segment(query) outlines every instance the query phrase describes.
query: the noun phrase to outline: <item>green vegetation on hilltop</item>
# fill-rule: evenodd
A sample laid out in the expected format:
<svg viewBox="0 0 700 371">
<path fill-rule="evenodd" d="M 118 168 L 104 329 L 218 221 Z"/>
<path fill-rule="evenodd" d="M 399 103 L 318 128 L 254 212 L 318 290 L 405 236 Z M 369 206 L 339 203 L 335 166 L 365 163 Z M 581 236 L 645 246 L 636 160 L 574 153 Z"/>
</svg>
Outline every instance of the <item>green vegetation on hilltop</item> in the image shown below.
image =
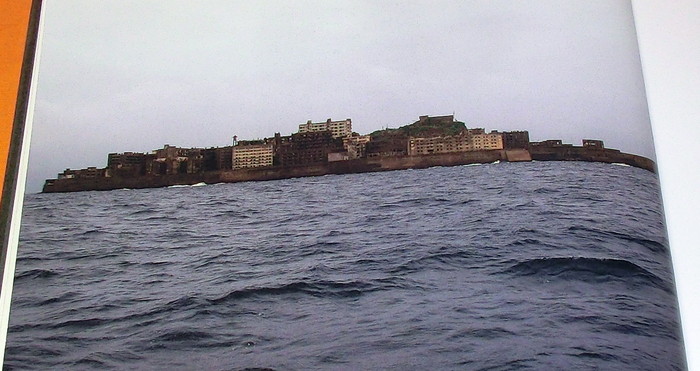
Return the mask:
<svg viewBox="0 0 700 371">
<path fill-rule="evenodd" d="M 467 130 L 466 126 L 464 122 L 456 121 L 450 122 L 429 120 L 426 122 L 417 122 L 397 128 L 389 128 L 375 131 L 369 134 L 372 138 L 372 140 L 379 140 L 393 138 L 421 137 L 440 136 L 447 136 L 456 135 Z"/>
</svg>

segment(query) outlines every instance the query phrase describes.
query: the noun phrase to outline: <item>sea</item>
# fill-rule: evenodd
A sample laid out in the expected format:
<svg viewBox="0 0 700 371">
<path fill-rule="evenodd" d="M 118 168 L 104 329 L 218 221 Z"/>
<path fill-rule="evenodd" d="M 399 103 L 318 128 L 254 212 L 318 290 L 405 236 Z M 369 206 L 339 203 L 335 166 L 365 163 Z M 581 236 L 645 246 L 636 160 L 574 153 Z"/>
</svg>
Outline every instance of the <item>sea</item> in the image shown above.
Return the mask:
<svg viewBox="0 0 700 371">
<path fill-rule="evenodd" d="M 656 174 L 620 164 L 573 162 L 503 163 L 287 179 L 272 181 L 186 186 L 152 189 L 27 195 L 25 200 L 4 368 L 8 370 L 493 370 L 682 370 L 686 368 L 672 268 Z"/>
</svg>

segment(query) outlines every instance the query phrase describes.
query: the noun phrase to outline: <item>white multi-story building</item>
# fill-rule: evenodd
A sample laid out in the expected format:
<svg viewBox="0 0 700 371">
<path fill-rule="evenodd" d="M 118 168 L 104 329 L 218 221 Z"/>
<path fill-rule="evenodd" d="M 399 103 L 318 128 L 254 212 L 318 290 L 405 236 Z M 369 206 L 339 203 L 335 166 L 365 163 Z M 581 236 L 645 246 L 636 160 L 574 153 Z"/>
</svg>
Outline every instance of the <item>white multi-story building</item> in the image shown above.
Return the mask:
<svg viewBox="0 0 700 371">
<path fill-rule="evenodd" d="M 327 131 L 331 131 L 333 138 L 343 138 L 348 137 L 352 135 L 352 130 L 351 119 L 349 119 L 338 121 L 333 121 L 329 118 L 326 122 L 313 123 L 310 119 L 307 123 L 299 125 L 299 133 L 310 132 Z"/>
<path fill-rule="evenodd" d="M 271 143 L 249 144 L 240 144 L 234 146 L 232 151 L 233 163 L 233 169 L 250 168 L 266 166 L 273 166 L 273 146 Z"/>
<path fill-rule="evenodd" d="M 408 149 L 407 153 L 410 155 L 422 155 L 438 153 L 461 152 L 467 151 L 490 150 L 500 150 L 504 148 L 502 134 L 495 131 L 486 134 L 482 129 L 469 129 L 466 133 L 450 136 L 426 137 L 411 137 L 408 141 Z"/>
<path fill-rule="evenodd" d="M 471 150 L 469 138 L 467 135 L 456 135 L 454 136 L 424 137 L 410 137 L 408 143 L 408 149 L 407 153 L 410 155 L 422 155 L 438 153 L 459 152 Z"/>
<path fill-rule="evenodd" d="M 471 141 L 473 150 L 498 150 L 503 149 L 503 137 L 501 133 L 493 131 L 490 133 L 477 134 L 471 136 Z"/>
</svg>

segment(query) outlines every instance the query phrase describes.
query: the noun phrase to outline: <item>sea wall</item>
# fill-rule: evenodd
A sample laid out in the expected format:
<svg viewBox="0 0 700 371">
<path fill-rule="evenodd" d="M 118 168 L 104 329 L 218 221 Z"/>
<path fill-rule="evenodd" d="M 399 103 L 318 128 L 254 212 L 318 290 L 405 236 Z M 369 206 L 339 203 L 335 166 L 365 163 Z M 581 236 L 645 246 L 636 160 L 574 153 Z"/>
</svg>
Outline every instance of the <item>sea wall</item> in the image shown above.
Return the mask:
<svg viewBox="0 0 700 371">
<path fill-rule="evenodd" d="M 71 192 L 91 190 L 110 190 L 127 188 L 130 189 L 153 188 L 164 187 L 174 185 L 189 185 L 202 182 L 207 183 L 214 183 L 219 182 L 219 175 L 215 172 L 206 172 L 208 173 L 168 175 L 155 176 L 151 175 L 135 177 L 107 177 L 72 179 L 62 179 L 48 180 L 45 184 L 42 192 L 46 193 L 55 192 Z"/>
<path fill-rule="evenodd" d="M 525 149 L 514 149 L 512 150 L 506 150 L 506 160 L 509 162 L 525 162 L 532 161 L 531 155 L 529 151 Z"/>
<path fill-rule="evenodd" d="M 286 179 L 299 177 L 318 176 L 330 174 L 341 174 L 358 173 L 425 168 L 436 166 L 452 166 L 476 163 L 486 163 L 505 159 L 505 151 L 480 151 L 476 152 L 468 152 L 439 154 L 419 156 L 381 157 L 332 162 L 321 164 L 305 166 L 274 167 L 257 169 L 223 171 L 219 173 L 219 182 L 233 182 L 267 180 Z"/>
<path fill-rule="evenodd" d="M 330 174 L 344 174 L 426 168 L 437 166 L 453 166 L 478 163 L 491 163 L 497 161 L 507 161 L 514 162 L 535 160 L 540 161 L 581 161 L 615 163 L 622 163 L 655 172 L 655 163 L 644 157 L 628 154 L 612 149 L 607 149 L 564 146 L 560 147 L 533 147 L 529 150 L 497 150 L 460 152 L 414 156 L 380 157 L 340 161 L 304 166 L 272 167 L 243 170 L 244 169 L 206 172 L 193 174 L 163 175 L 150 175 L 135 177 L 100 177 L 85 179 L 59 179 L 47 180 L 42 192 L 69 192 L 93 190 L 110 190 L 128 188 L 134 189 L 163 187 L 175 185 L 189 185 L 203 182 L 207 184 L 286 179 L 300 177 L 318 176 Z"/>
<path fill-rule="evenodd" d="M 631 154 L 623 153 L 615 149 L 576 147 L 571 146 L 551 147 L 546 147 L 533 146 L 529 150 L 532 160 L 541 161 L 582 161 L 593 162 L 616 163 L 621 163 L 640 168 L 656 173 L 656 166 L 654 161 L 644 157 Z"/>
</svg>

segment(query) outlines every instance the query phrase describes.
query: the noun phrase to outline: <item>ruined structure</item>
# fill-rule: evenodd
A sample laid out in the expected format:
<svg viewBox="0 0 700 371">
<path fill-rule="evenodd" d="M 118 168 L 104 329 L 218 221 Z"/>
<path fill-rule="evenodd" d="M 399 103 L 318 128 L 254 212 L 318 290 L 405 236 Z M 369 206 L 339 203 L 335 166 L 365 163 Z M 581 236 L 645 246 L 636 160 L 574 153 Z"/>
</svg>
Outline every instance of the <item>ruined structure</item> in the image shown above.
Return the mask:
<svg viewBox="0 0 700 371">
<path fill-rule="evenodd" d="M 299 133 L 304 133 L 328 131 L 331 132 L 333 138 L 343 138 L 348 137 L 352 135 L 352 128 L 351 119 L 349 119 L 338 121 L 333 121 L 329 118 L 326 122 L 313 123 L 310 119 L 307 123 L 299 125 Z"/>
<path fill-rule="evenodd" d="M 235 136 L 233 146 L 205 148 L 183 148 L 167 145 L 150 153 L 125 152 L 108 154 L 106 168 L 89 167 L 77 170 L 66 169 L 54 179 L 47 179 L 42 192 L 63 192 L 128 188 L 149 188 L 183 184 L 231 182 L 280 179 L 294 177 L 396 170 L 500 161 L 518 162 L 535 160 L 544 161 L 590 161 L 627 164 L 655 172 L 655 163 L 646 158 L 606 148 L 601 140 L 583 139 L 582 146 L 574 146 L 556 139 L 530 143 L 528 131 L 499 132 L 494 130 L 488 133 L 482 128 L 470 128 L 450 116 L 420 116 L 418 122 L 395 129 L 385 129 L 366 135 L 353 134 L 350 120 L 301 124 L 298 132 L 285 137 L 276 132 L 274 137 L 255 140 L 237 141 Z"/>
<path fill-rule="evenodd" d="M 247 141 L 239 141 L 232 149 L 232 169 L 252 168 L 271 166 L 273 165 L 274 150 L 273 141 L 265 139 L 267 140 Z"/>
</svg>

